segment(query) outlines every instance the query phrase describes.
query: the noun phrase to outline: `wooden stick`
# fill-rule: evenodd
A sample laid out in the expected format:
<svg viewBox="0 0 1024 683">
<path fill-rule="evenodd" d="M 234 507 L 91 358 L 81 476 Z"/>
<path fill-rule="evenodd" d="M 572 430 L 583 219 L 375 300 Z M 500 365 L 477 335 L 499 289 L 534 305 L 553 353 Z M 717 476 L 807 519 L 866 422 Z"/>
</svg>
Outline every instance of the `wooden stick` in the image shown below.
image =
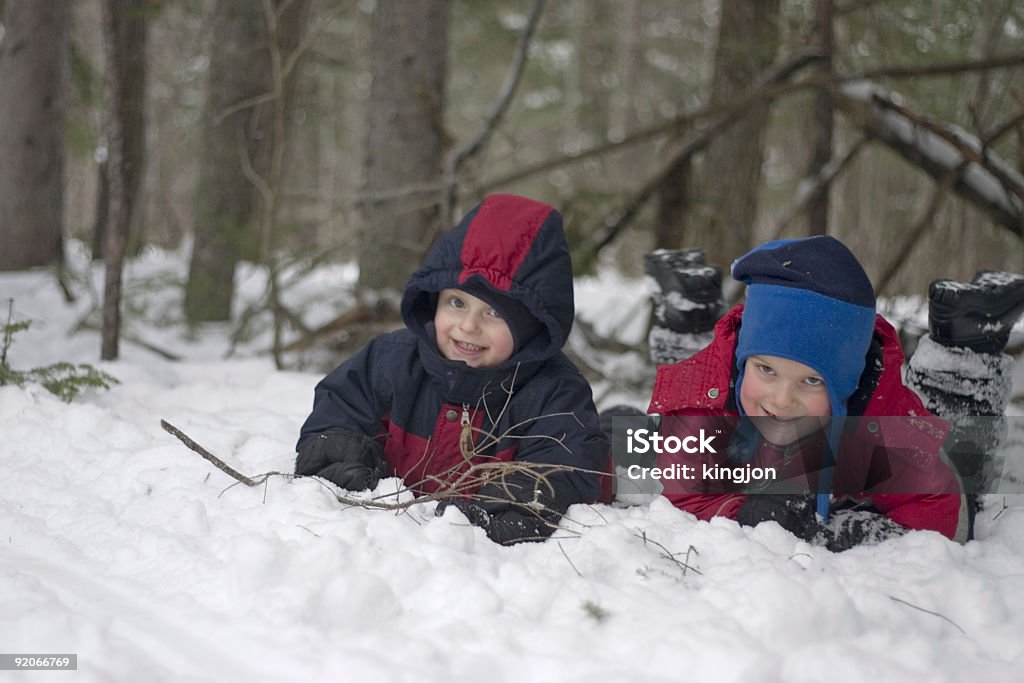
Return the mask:
<svg viewBox="0 0 1024 683">
<path fill-rule="evenodd" d="M 239 472 L 228 465 L 190 438 L 180 430 L 164 420 L 160 420 L 161 428 L 173 435 L 189 448 L 197 453 L 213 465 L 239 482 L 251 487 L 259 485 L 260 481 L 257 481 Z"/>
</svg>

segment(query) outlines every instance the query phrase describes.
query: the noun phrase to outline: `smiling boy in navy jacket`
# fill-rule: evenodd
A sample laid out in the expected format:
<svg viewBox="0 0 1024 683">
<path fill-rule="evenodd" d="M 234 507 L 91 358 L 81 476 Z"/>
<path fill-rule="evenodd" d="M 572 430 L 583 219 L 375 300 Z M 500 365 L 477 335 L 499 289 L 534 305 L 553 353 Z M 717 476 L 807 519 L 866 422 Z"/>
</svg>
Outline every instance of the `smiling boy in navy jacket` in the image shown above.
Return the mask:
<svg viewBox="0 0 1024 683">
<path fill-rule="evenodd" d="M 600 429 L 589 385 L 561 350 L 573 325 L 574 309 L 571 261 L 559 212 L 542 202 L 511 195 L 490 195 L 439 241 L 407 283 L 400 308 L 406 329 L 379 336 L 322 380 L 316 387 L 313 411 L 303 425 L 297 447 L 296 474 L 321 476 L 348 490 L 374 489 L 380 478 L 393 471 L 417 494 L 445 493 L 472 465 L 511 460 L 529 467 L 485 484 L 468 496 L 438 505 L 439 515 L 450 504 L 459 508 L 496 543 L 546 539 L 570 505 L 601 500 L 608 446 Z"/>
</svg>

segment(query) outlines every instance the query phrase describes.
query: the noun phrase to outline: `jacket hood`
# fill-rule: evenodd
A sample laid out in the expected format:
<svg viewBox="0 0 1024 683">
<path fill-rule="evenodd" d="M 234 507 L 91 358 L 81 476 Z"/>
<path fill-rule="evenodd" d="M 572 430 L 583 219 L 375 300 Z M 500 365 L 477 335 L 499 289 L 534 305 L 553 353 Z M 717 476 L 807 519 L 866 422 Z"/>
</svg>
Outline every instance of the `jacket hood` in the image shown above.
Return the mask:
<svg viewBox="0 0 1024 683">
<path fill-rule="evenodd" d="M 502 367 L 528 362 L 545 360 L 558 354 L 568 337 L 574 320 L 573 282 L 571 260 L 560 213 L 547 204 L 520 196 L 499 194 L 489 196 L 465 216 L 455 228 L 442 235 L 427 255 L 422 265 L 409 279 L 402 298 L 401 309 L 404 324 L 419 337 L 433 345 L 433 322 L 439 292 L 447 288 L 483 288 L 521 303 L 541 323 L 541 331 L 515 353 Z"/>
<path fill-rule="evenodd" d="M 659 366 L 648 413 L 670 413 L 689 410 L 712 411 L 718 414 L 738 415 L 737 400 L 733 384 L 735 352 L 744 306 L 740 303 L 717 322 L 712 343 L 697 354 L 674 365 Z M 902 388 L 901 372 L 904 356 L 896 331 L 881 315 L 875 315 L 874 337 L 880 345 L 881 368 L 872 368 L 875 376 L 869 387 L 859 387 L 848 404 L 851 415 L 880 416 L 911 416 L 928 414 L 916 396 Z M 867 396 L 860 395 L 865 388 Z"/>
<path fill-rule="evenodd" d="M 692 357 L 675 364 L 659 367 L 648 413 L 667 414 L 726 415 L 735 416 L 739 414 L 733 381 L 735 352 L 744 306 L 739 304 L 716 323 L 714 337 L 710 345 Z M 904 356 L 896 331 L 881 315 L 875 315 L 874 336 L 880 344 L 881 367 L 868 368 L 869 386 L 859 387 L 855 395 L 858 407 L 849 414 L 859 416 L 907 416 L 926 417 L 923 440 L 925 452 L 938 451 L 948 428 L 941 420 L 931 417 L 917 396 L 902 385 L 901 372 Z M 832 467 L 821 471 L 820 490 L 817 496 L 817 513 L 824 518 L 828 517 Z M 837 453 L 843 425 L 841 421 L 833 421 L 828 434 L 832 453 Z"/>
</svg>

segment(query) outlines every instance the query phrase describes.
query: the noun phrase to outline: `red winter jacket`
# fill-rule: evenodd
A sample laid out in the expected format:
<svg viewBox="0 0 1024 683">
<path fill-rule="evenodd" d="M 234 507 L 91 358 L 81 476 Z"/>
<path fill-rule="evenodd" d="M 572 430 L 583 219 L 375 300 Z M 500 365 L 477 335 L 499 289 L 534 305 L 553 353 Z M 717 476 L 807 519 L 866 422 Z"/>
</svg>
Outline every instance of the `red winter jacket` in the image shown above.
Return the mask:
<svg viewBox="0 0 1024 683">
<path fill-rule="evenodd" d="M 959 480 L 943 458 L 942 447 L 948 432 L 948 424 L 927 412 L 918 396 L 901 382 L 901 367 L 905 359 L 895 331 L 885 319 L 877 315 L 874 335 L 881 348 L 881 367 L 873 390 L 858 414 L 866 417 L 848 421 L 841 442 L 831 490 L 868 503 L 891 520 L 911 529 L 932 529 L 957 540 L 966 539 L 966 510 L 962 507 Z M 693 357 L 672 365 L 659 367 L 648 413 L 662 415 L 662 435 L 679 434 L 709 426 L 708 417 L 722 417 L 718 424 L 730 436 L 737 423 L 736 401 L 733 396 L 734 357 L 743 306 L 739 304 L 717 323 L 712 343 Z M 692 479 L 662 480 L 665 496 L 675 505 L 705 521 L 717 515 L 734 519 L 746 495 L 730 482 L 708 481 L 699 476 Z M 794 452 L 792 446 L 781 448 L 762 442 L 757 448 L 750 466 L 782 466 L 820 457 L 820 453 Z M 726 463 L 726 449 L 720 447 L 717 454 L 680 454 L 659 456 L 659 468 L 675 463 L 689 465 L 701 473 L 703 465 L 736 466 L 736 462 Z M 872 480 L 878 452 L 886 453 L 889 465 L 881 484 L 865 487 L 864 482 Z M 802 452 L 822 445 L 811 439 L 796 447 Z M 872 421 L 871 417 L 899 416 L 908 419 Z M 816 470 L 813 464 L 803 472 Z M 862 493 L 870 487 L 871 495 Z"/>
</svg>

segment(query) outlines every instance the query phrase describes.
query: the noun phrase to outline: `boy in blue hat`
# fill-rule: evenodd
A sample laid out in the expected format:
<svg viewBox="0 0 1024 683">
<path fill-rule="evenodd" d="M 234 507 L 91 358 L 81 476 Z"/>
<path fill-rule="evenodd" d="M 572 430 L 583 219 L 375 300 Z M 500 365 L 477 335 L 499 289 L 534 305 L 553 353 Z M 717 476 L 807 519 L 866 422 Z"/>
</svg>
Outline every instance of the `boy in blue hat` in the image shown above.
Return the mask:
<svg viewBox="0 0 1024 683">
<path fill-rule="evenodd" d="M 454 505 L 493 540 L 505 544 L 548 537 L 569 505 L 610 498 L 610 479 L 601 475 L 608 463 L 608 446 L 600 430 L 588 382 L 562 352 L 574 319 L 572 267 L 559 212 L 542 202 L 511 195 L 490 195 L 438 241 L 405 287 L 401 308 L 405 328 L 376 338 L 324 378 L 316 387 L 313 410 L 303 426 L 297 446 L 296 475 L 318 475 L 348 490 L 372 489 L 389 472 L 401 477 L 416 494 L 445 497 L 437 512 Z M 472 467 L 504 462 L 512 466 L 504 477 L 466 477 Z"/>
<path fill-rule="evenodd" d="M 903 533 L 908 529 L 930 529 L 961 541 L 969 538 L 972 516 L 957 476 L 944 457 L 943 446 L 950 427 L 930 414 L 918 395 L 902 383 L 901 371 L 904 359 L 894 328 L 875 312 L 875 296 L 869 280 L 853 254 L 838 239 L 824 236 L 771 242 L 753 250 L 733 263 L 733 277 L 747 285 L 746 300 L 716 323 L 713 343 L 689 359 L 659 368 L 649 412 L 662 414 L 662 434 L 690 432 L 706 418 L 727 418 L 717 423 L 732 439 L 726 453 L 660 456 L 658 465 L 682 464 L 701 472 L 701 465 L 733 463 L 779 468 L 804 492 L 785 495 L 756 493 L 699 478 L 670 481 L 664 493 L 676 505 L 702 519 L 725 515 L 747 526 L 773 520 L 800 537 L 838 550 Z M 992 303 L 963 306 L 964 301 L 951 302 L 936 336 L 951 347 L 988 341 L 979 330 L 991 330 L 994 322 L 1013 321 L 1023 305 L 1014 294 L 1022 283 L 1009 283 L 1009 295 L 998 300 L 1005 310 L 988 310 Z M 955 382 L 944 383 L 945 397 L 955 392 Z M 919 375 L 936 376 L 922 365 Z M 845 416 L 865 416 L 864 420 L 844 420 Z"/>
</svg>

